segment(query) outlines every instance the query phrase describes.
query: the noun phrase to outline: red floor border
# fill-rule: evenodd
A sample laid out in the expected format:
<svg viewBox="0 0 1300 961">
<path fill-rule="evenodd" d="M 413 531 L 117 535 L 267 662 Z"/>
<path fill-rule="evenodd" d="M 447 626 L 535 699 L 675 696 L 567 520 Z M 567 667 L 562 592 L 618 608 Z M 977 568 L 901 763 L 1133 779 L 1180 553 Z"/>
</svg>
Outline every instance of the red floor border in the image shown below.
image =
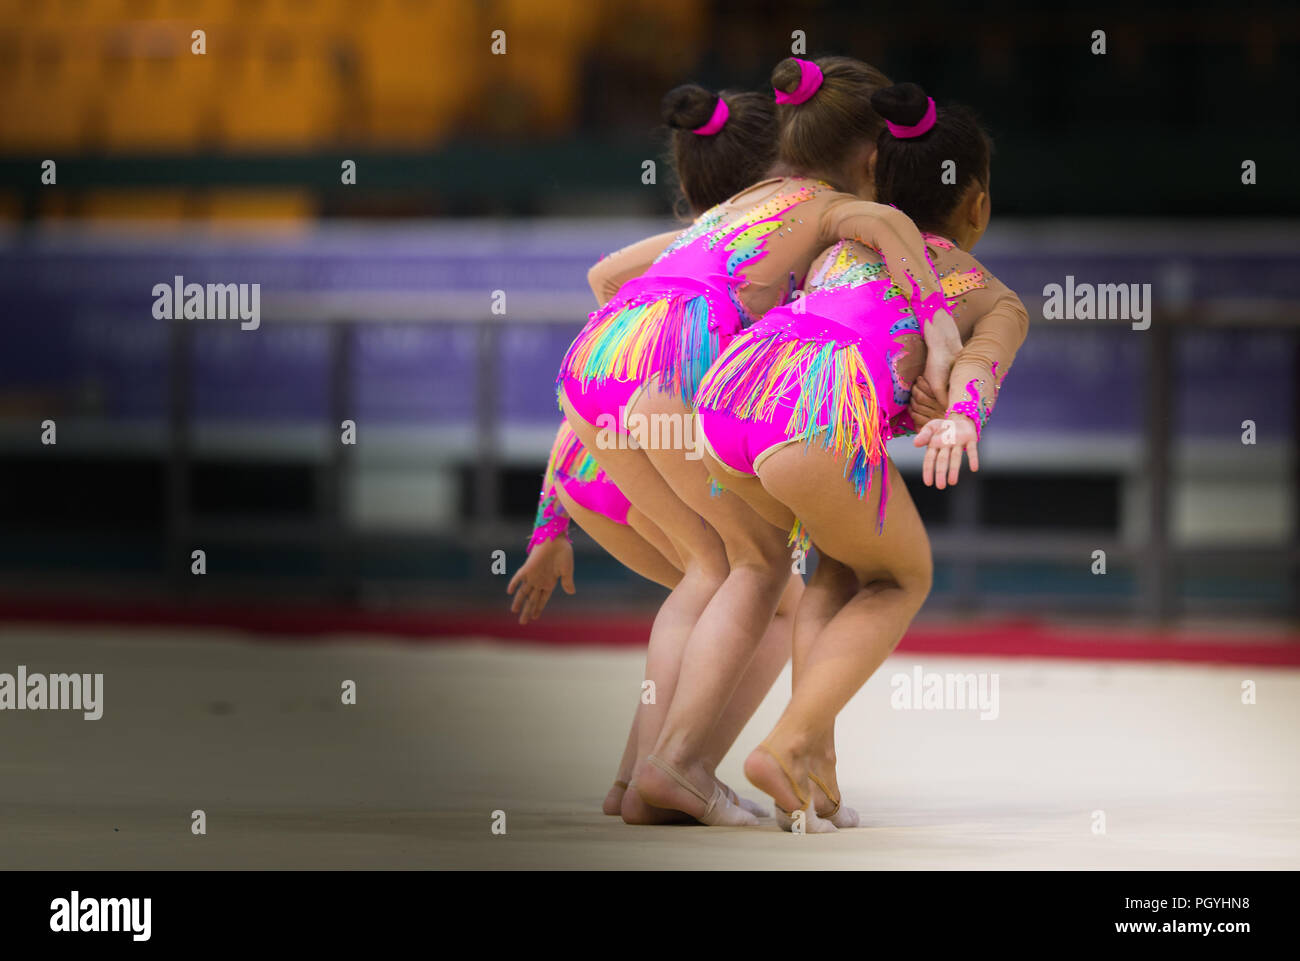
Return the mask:
<svg viewBox="0 0 1300 961">
<path fill-rule="evenodd" d="M 574 646 L 644 646 L 652 620 L 649 613 L 546 617 L 523 628 L 510 614 L 475 610 L 417 610 L 383 611 L 312 606 L 234 607 L 226 605 L 0 599 L 0 623 L 103 624 L 228 629 L 281 640 L 319 641 L 333 634 L 375 634 L 424 641 L 449 638 L 483 638 Z M 1256 640 L 1244 634 L 1103 625 L 1063 625 L 1038 618 L 972 622 L 921 622 L 912 626 L 899 648 L 906 653 L 981 656 L 1007 656 L 1247 664 L 1300 667 L 1300 632 L 1280 633 Z"/>
</svg>

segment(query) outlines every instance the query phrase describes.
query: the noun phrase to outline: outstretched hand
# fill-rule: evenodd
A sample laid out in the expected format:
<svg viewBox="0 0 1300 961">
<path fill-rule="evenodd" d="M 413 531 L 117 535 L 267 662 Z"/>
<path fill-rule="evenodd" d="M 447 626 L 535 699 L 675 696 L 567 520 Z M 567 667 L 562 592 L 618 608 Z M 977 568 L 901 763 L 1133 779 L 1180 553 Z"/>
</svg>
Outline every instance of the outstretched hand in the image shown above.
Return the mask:
<svg viewBox="0 0 1300 961">
<path fill-rule="evenodd" d="M 918 432 L 913 442 L 915 447 L 927 447 L 923 465 L 923 480 L 926 485 L 942 489 L 957 483 L 963 450 L 968 457 L 971 471 L 978 471 L 977 433 L 974 421 L 962 414 L 951 414 L 946 417 L 930 419 Z"/>
<path fill-rule="evenodd" d="M 535 546 L 525 562 L 512 578 L 507 588 L 507 595 L 514 595 L 511 612 L 520 614 L 519 624 L 523 625 L 539 618 L 556 586 L 557 580 L 561 583 L 565 592 L 571 595 L 576 591 L 573 579 L 574 563 L 572 545 L 565 537 L 556 537 Z"/>
</svg>

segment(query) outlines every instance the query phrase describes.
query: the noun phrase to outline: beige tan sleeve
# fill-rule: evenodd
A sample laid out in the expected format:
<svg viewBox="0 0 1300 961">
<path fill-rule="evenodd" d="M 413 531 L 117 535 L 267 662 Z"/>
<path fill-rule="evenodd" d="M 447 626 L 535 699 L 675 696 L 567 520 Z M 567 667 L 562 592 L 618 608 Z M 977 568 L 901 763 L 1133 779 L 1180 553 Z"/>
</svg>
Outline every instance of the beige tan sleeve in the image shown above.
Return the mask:
<svg viewBox="0 0 1300 961">
<path fill-rule="evenodd" d="M 1028 314 L 1017 295 L 990 273 L 968 252 L 945 245 L 932 244 L 931 251 L 963 343 L 946 383 L 930 384 L 922 379 L 914 386 L 909 411 L 912 419 L 919 428 L 932 419 L 943 419 L 955 405 L 983 426 L 996 400 L 998 389 L 1027 334 Z"/>
<path fill-rule="evenodd" d="M 823 211 L 819 225 L 823 248 L 838 239 L 858 240 L 883 254 L 887 269 L 896 286 L 907 295 L 919 317 L 925 313 L 917 309 L 919 302 L 941 290 L 940 283 L 929 260 L 925 243 L 915 224 L 897 208 L 844 196 L 831 201 Z M 912 279 L 919 285 L 919 295 L 913 295 Z"/>
<path fill-rule="evenodd" d="M 678 235 L 680 231 L 671 231 L 641 240 L 612 253 L 598 261 L 588 272 L 588 282 L 601 307 L 610 300 L 624 283 L 642 274 Z"/>
<path fill-rule="evenodd" d="M 994 406 L 1001 385 L 1027 335 L 1029 320 L 1027 311 L 1019 297 L 1002 283 L 989 275 L 987 287 L 971 294 L 967 305 L 976 319 L 953 366 L 948 385 L 948 409 L 966 413 L 982 427 Z"/>
</svg>

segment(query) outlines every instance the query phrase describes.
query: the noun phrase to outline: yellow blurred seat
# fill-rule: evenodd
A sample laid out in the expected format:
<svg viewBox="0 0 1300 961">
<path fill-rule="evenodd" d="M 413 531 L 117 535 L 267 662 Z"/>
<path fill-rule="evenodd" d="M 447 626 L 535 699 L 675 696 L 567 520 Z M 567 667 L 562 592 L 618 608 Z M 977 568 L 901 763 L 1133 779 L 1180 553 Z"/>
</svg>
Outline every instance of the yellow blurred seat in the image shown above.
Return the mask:
<svg viewBox="0 0 1300 961">
<path fill-rule="evenodd" d="M 190 54 L 188 32 L 169 24 L 157 23 L 136 27 L 131 49 L 124 57 L 116 50 L 109 50 L 103 62 L 103 78 L 98 95 L 97 127 L 103 143 L 109 150 L 193 150 L 211 141 L 213 117 L 204 109 L 204 93 L 213 81 L 215 70 L 211 57 Z"/>
<path fill-rule="evenodd" d="M 444 135 L 472 106 L 489 46 L 488 28 L 483 27 L 474 5 L 458 0 L 379 0 L 350 35 L 358 59 L 360 95 L 366 114 L 364 129 L 378 143 L 390 145 L 426 144 Z"/>
<path fill-rule="evenodd" d="M 483 66 L 494 101 L 511 105 L 512 114 L 495 124 L 489 119 L 485 126 L 498 129 L 521 128 L 534 132 L 554 131 L 572 125 L 580 99 L 582 53 L 598 42 L 603 17 L 609 15 L 609 6 L 594 5 L 578 0 L 549 0 L 543 4 L 522 0 L 496 0 L 485 13 L 487 32 L 502 28 L 507 34 L 507 53 L 503 56 L 489 56 Z M 512 113 L 522 107 L 522 116 Z"/>
<path fill-rule="evenodd" d="M 78 45 L 70 45 L 57 31 L 44 28 L 0 37 L 0 150 L 17 153 L 73 150 L 81 144 L 88 111 L 92 102 L 89 95 L 95 72 L 95 62 Z"/>
<path fill-rule="evenodd" d="M 218 114 L 222 145 L 235 149 L 274 149 L 290 147 L 307 148 L 334 140 L 342 100 L 337 76 L 324 45 L 312 37 L 303 38 L 288 30 L 276 30 L 255 36 L 248 57 L 223 65 L 222 83 L 211 91 L 211 105 Z"/>
<path fill-rule="evenodd" d="M 81 216 L 86 220 L 99 221 L 141 220 L 146 221 L 176 221 L 186 218 L 193 210 L 193 198 L 189 191 L 182 189 L 117 189 L 90 192 L 84 197 L 80 209 Z"/>
<path fill-rule="evenodd" d="M 218 189 L 204 193 L 197 201 L 197 213 L 210 220 L 227 222 L 262 221 L 300 222 L 315 217 L 316 205 L 311 192 L 303 190 L 255 190 Z"/>
</svg>

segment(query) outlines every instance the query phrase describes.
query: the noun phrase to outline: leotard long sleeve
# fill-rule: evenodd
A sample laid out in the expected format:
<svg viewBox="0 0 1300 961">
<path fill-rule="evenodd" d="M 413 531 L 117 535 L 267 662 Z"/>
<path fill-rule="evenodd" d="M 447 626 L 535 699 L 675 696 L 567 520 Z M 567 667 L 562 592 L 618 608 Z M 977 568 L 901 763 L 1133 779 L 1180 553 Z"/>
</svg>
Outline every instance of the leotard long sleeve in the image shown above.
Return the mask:
<svg viewBox="0 0 1300 961">
<path fill-rule="evenodd" d="M 678 235 L 679 231 L 671 231 L 647 238 L 629 245 L 604 257 L 591 267 L 588 273 L 588 281 L 599 305 L 603 306 L 614 296 L 625 282 L 641 275 Z"/>
<path fill-rule="evenodd" d="M 787 205 L 793 191 L 802 201 L 787 210 L 780 229 L 766 239 L 764 256 L 744 265 L 745 284 L 739 290 L 740 299 L 753 319 L 762 316 L 768 309 L 786 301 L 792 286 L 801 286 L 815 257 L 838 240 L 857 240 L 882 253 L 888 271 L 915 309 L 922 302 L 928 306 L 920 311 L 926 320 L 937 306 L 940 287 L 921 235 L 910 219 L 895 207 L 867 201 L 834 189 L 823 182 L 795 178 L 761 182 L 727 201 L 724 207 L 737 211 L 763 204 L 777 210 Z M 919 296 L 914 295 L 911 281 L 915 279 Z"/>
<path fill-rule="evenodd" d="M 947 294 L 963 345 L 954 363 L 947 385 L 947 409 L 943 411 L 916 410 L 912 413 L 942 418 L 949 412 L 966 414 L 981 431 L 994 406 L 1002 383 L 1027 335 L 1029 322 L 1028 313 L 1019 297 L 970 254 L 941 237 L 927 234 L 927 240 L 935 254 L 935 263 Z"/>
<path fill-rule="evenodd" d="M 701 215 L 692 225 L 680 233 L 656 235 L 609 255 L 590 269 L 588 280 L 602 305 L 614 296 L 621 284 L 644 273 L 649 260 L 661 261 L 676 249 L 707 234 L 727 235 L 742 221 L 755 225 L 750 236 L 742 235 L 733 240 L 738 258 L 737 275 L 744 279 L 735 293 L 750 323 L 789 298 L 791 291 L 801 286 L 814 257 L 840 239 L 858 240 L 883 253 L 889 274 L 925 320 L 941 303 L 939 283 L 920 232 L 908 217 L 895 207 L 871 202 L 836 190 L 824 182 L 803 178 L 774 178 L 757 183 Z M 780 218 L 774 230 L 762 222 Z"/>
<path fill-rule="evenodd" d="M 533 530 L 526 548 L 528 554 L 541 543 L 561 537 L 568 539 L 569 516 L 558 496 L 556 488 L 556 472 L 557 462 L 561 458 L 565 443 L 572 433 L 566 422 L 561 422 L 547 462 Z"/>
<path fill-rule="evenodd" d="M 932 418 L 944 419 L 948 410 L 969 415 L 981 430 L 993 406 L 1000 386 L 1026 336 L 1029 316 L 1019 297 L 970 254 L 943 237 L 925 233 L 925 241 L 963 345 L 955 361 L 946 387 L 950 396 L 937 398 L 941 402 L 954 402 L 950 408 L 914 401 L 910 410 L 895 418 L 892 425 L 894 435 L 909 433 Z M 894 369 L 899 383 L 910 387 L 924 370 L 927 349 L 919 333 L 900 336 L 899 343 L 905 348 Z M 837 245 L 817 258 L 810 275 L 817 284 L 832 251 L 851 262 L 880 263 L 882 255 L 859 244 Z"/>
</svg>

